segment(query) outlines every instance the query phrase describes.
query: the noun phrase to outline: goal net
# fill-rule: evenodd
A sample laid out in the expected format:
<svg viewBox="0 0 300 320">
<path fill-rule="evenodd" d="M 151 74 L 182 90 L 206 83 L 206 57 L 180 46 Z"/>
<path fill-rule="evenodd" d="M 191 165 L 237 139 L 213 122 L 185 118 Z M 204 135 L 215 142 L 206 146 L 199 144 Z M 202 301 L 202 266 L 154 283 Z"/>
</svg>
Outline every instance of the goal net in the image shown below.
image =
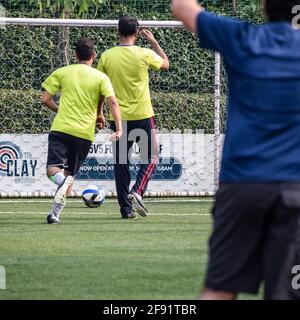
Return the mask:
<svg viewBox="0 0 300 320">
<path fill-rule="evenodd" d="M 1 112 L 0 125 L 0 197 L 44 197 L 53 195 L 56 189 L 45 176 L 45 171 L 47 152 L 47 136 L 54 116 L 40 104 L 41 84 L 49 74 L 58 68 L 75 62 L 74 47 L 79 38 L 88 37 L 96 44 L 98 57 L 96 63 L 103 52 L 117 43 L 117 20 L 83 20 L 16 18 L 0 18 L 0 108 Z M 219 55 L 198 48 L 196 37 L 185 30 L 178 21 L 156 21 L 141 21 L 141 26 L 151 30 L 169 57 L 171 66 L 169 72 L 150 72 L 150 84 L 152 101 L 156 116 L 160 149 L 160 161 L 151 181 L 146 196 L 201 196 L 214 194 L 218 181 L 220 152 L 225 115 L 225 102 L 226 88 L 223 69 Z M 90 183 L 101 183 L 108 195 L 115 196 L 115 191 L 111 147 L 106 134 L 99 132 L 91 149 L 88 158 L 76 178 L 74 189 L 74 196 L 80 195 L 83 188 Z M 130 166 L 133 180 L 139 164 Z M 148 47 L 146 40 L 138 39 L 138 45 Z"/>
</svg>

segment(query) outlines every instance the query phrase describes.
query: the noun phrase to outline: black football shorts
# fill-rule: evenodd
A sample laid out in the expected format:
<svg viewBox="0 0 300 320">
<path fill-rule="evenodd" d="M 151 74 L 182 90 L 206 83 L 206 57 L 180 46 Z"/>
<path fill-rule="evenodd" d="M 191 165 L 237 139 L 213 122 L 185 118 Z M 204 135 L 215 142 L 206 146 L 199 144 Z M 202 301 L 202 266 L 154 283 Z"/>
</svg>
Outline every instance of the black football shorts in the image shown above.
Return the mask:
<svg viewBox="0 0 300 320">
<path fill-rule="evenodd" d="M 300 183 L 238 184 L 222 184 L 217 192 L 215 204 L 213 211 L 213 231 L 209 245 L 209 261 L 205 284 L 207 288 L 217 291 L 222 291 L 234 293 L 257 293 L 261 283 L 264 283 L 265 300 L 300 300 Z"/>
<path fill-rule="evenodd" d="M 80 167 L 83 163 L 87 156 L 89 152 L 92 142 L 88 140 L 79 138 L 65 133 L 53 131 L 49 133 L 48 142 L 48 151 L 47 168 L 52 167 L 58 167 L 63 168 L 67 171 L 74 176 L 78 173 Z"/>
</svg>

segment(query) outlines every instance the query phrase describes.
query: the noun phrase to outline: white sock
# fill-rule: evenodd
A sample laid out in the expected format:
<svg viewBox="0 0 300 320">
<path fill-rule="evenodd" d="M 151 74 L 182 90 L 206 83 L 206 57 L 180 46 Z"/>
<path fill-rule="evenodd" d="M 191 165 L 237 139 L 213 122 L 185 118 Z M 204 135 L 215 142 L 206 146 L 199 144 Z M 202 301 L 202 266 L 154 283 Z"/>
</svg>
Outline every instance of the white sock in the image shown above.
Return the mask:
<svg viewBox="0 0 300 320">
<path fill-rule="evenodd" d="M 52 208 L 50 212 L 50 214 L 52 214 L 57 218 L 59 218 L 60 214 L 62 211 L 66 203 L 66 201 L 62 202 L 64 203 L 55 203 L 54 201 Z"/>
<path fill-rule="evenodd" d="M 48 178 L 57 185 L 58 185 L 58 186 L 62 184 L 65 179 L 65 175 L 61 172 L 57 172 L 56 174 Z"/>
</svg>

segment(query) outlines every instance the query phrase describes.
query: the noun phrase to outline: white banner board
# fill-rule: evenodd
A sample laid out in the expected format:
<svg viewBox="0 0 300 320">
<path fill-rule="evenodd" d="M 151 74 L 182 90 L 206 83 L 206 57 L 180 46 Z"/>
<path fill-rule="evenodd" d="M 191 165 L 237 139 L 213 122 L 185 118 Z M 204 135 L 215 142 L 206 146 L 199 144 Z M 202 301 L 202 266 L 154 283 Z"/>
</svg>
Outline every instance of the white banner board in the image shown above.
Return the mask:
<svg viewBox="0 0 300 320">
<path fill-rule="evenodd" d="M 158 196 L 189 196 L 212 195 L 214 191 L 214 136 L 201 134 L 158 134 L 160 161 L 149 185 L 147 195 Z M 0 134 L 0 197 L 15 196 L 30 197 L 34 196 L 45 197 L 54 195 L 56 187 L 46 176 L 47 147 L 48 149 L 47 135 L 36 135 L 24 134 L 20 135 Z M 109 135 L 97 134 L 87 159 L 81 168 L 74 185 L 74 195 L 79 196 L 88 184 L 99 184 L 104 188 L 108 196 L 115 195 L 115 191 L 112 148 L 112 144 L 109 140 Z M 130 170 L 133 180 L 139 164 L 130 164 Z M 138 151 L 134 151 L 136 157 L 138 159 Z"/>
</svg>

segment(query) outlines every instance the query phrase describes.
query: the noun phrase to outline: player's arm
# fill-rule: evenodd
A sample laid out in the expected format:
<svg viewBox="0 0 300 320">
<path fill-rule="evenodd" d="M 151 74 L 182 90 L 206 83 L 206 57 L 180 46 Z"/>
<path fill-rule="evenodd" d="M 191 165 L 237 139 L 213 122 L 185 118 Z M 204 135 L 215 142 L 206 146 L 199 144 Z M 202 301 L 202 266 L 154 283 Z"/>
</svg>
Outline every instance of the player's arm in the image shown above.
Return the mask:
<svg viewBox="0 0 300 320">
<path fill-rule="evenodd" d="M 155 38 L 153 34 L 149 30 L 145 29 L 144 28 L 141 32 L 141 33 L 147 40 L 151 45 L 156 54 L 157 54 L 161 57 L 163 61 L 161 67 L 161 69 L 165 70 L 169 69 L 169 61 L 168 57 Z"/>
<path fill-rule="evenodd" d="M 200 12 L 204 11 L 204 9 L 201 5 L 200 6 L 196 0 L 172 0 L 171 5 L 171 9 L 173 13 L 177 19 L 183 22 L 187 29 L 189 29 L 191 32 L 196 33 L 197 31 L 197 17 Z"/>
<path fill-rule="evenodd" d="M 112 139 L 117 141 L 118 140 L 121 138 L 123 132 L 122 127 L 121 114 L 119 106 L 117 100 L 115 96 L 111 96 L 107 98 L 107 99 L 110 110 L 111 113 L 114 119 L 116 127 L 116 132 L 112 135 Z"/>
<path fill-rule="evenodd" d="M 48 91 L 44 91 L 42 95 L 41 100 L 42 104 L 43 104 L 50 110 L 56 113 L 58 112 L 58 106 L 55 102 L 54 100 L 54 96 L 49 93 Z"/>
<path fill-rule="evenodd" d="M 101 101 L 101 96 L 106 97 L 110 110 L 110 112 L 115 122 L 116 130 L 113 134 L 111 138 L 113 140 L 118 141 L 121 137 L 123 132 L 122 127 L 121 112 L 110 80 L 108 76 L 106 74 L 101 83 L 101 87 L 100 90 L 101 94 L 99 104 Z M 98 107 L 98 112 L 99 110 L 99 105 Z"/>
<path fill-rule="evenodd" d="M 103 129 L 105 125 L 105 123 L 104 110 L 103 112 L 105 98 L 104 96 L 100 96 L 98 104 L 97 117 L 96 124 L 99 129 Z"/>
<path fill-rule="evenodd" d="M 61 90 L 61 86 L 59 72 L 60 74 L 60 69 L 59 69 L 55 71 L 42 83 L 42 87 L 44 90 L 41 99 L 42 104 L 44 105 L 50 110 L 56 113 L 57 113 L 59 108 L 57 104 L 56 104 L 54 100 L 54 96 Z"/>
</svg>

